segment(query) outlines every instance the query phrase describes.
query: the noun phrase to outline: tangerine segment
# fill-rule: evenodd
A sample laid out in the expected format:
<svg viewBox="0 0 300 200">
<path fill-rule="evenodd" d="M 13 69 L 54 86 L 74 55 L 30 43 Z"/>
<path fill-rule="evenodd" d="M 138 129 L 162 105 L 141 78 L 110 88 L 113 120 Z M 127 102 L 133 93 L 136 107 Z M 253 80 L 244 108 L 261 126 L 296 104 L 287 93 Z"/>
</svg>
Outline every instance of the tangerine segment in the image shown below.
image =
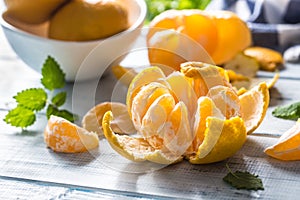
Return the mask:
<svg viewBox="0 0 300 200">
<path fill-rule="evenodd" d="M 196 155 L 188 157 L 190 163 L 194 164 L 198 164 L 211 163 L 221 161 L 233 155 L 242 147 L 246 140 L 246 129 L 243 120 L 239 117 L 235 117 L 225 120 L 220 119 L 215 117 L 208 117 L 206 120 L 206 127 L 204 135 L 204 139 L 202 143 L 199 147 Z"/>
<path fill-rule="evenodd" d="M 127 107 L 125 104 L 114 102 L 104 102 L 97 105 L 88 111 L 84 116 L 82 120 L 82 122 L 83 128 L 91 132 L 95 132 L 100 136 L 104 135 L 103 134 L 102 125 L 102 121 L 104 114 L 108 111 L 112 111 L 115 117 L 114 121 L 110 124 L 114 132 L 120 133 L 124 133 L 128 134 L 136 132 L 135 128 L 131 120 L 130 119 Z"/>
<path fill-rule="evenodd" d="M 93 132 L 89 132 L 86 130 L 70 122 L 63 118 L 52 115 L 48 121 L 47 125 L 44 131 L 44 140 L 48 147 L 57 152 L 72 153 L 80 152 L 84 152 L 96 148 L 99 144 L 99 140 L 97 134 Z"/>
<path fill-rule="evenodd" d="M 218 31 L 218 42 L 215 51 L 211 54 L 212 58 L 217 65 L 222 64 L 228 61 L 234 57 L 236 53 L 241 51 L 250 46 L 252 42 L 251 33 L 246 23 L 240 19 L 237 15 L 232 12 L 228 11 L 215 11 L 210 13 Z"/>
<path fill-rule="evenodd" d="M 270 98 L 269 96 L 269 92 L 267 84 L 263 82 L 258 85 L 258 86 L 254 87 L 243 94 L 239 96 L 241 109 L 241 115 L 245 123 L 247 134 L 250 134 L 260 125 L 266 114 L 269 103 Z"/>
<path fill-rule="evenodd" d="M 192 86 L 187 77 L 185 77 L 182 73 L 178 72 L 174 72 L 167 77 L 166 76 L 166 81 L 169 85 L 169 87 L 176 99 L 181 101 L 187 106 L 189 113 L 189 118 L 190 118 L 192 122 L 195 114 L 195 108 L 197 104 L 197 97 Z"/>
<path fill-rule="evenodd" d="M 221 85 L 219 86 L 215 86 L 209 89 L 207 96 L 211 98 L 215 104 L 217 108 L 221 111 L 224 116 L 228 119 L 235 116 L 240 116 L 240 101 L 238 96 L 234 90 L 228 87 L 226 87 Z"/>
<path fill-rule="evenodd" d="M 190 127 L 190 124 L 188 116 L 188 111 L 186 105 L 182 102 L 181 101 L 174 106 L 172 111 L 169 116 L 167 121 L 164 125 L 164 126 L 163 130 L 159 133 L 163 139 L 164 145 L 167 149 L 175 155 L 179 156 L 184 154 L 189 146 L 190 146 L 194 137 Z"/>
<path fill-rule="evenodd" d="M 182 160 L 182 156 L 178 156 L 174 155 L 166 150 L 161 149 L 157 149 L 150 145 L 146 139 L 142 138 L 136 138 L 125 135 L 118 135 L 113 132 L 110 126 L 110 122 L 111 122 L 113 118 L 112 113 L 109 111 L 105 113 L 102 123 L 104 134 L 109 143 L 111 147 L 121 155 L 130 160 L 135 161 L 144 161 L 148 160 L 156 163 L 163 164 L 170 164 Z"/>
<path fill-rule="evenodd" d="M 168 93 L 156 98 L 156 99 L 147 110 L 146 114 L 142 117 L 142 123 L 140 129 L 137 130 L 146 138 L 156 135 L 159 135 L 159 133 L 163 128 L 163 126 L 167 123 L 168 117 L 170 114 L 175 104 L 174 98 L 169 94 Z"/>
<path fill-rule="evenodd" d="M 127 104 L 130 116 L 131 116 L 131 107 L 132 101 L 136 94 L 138 93 L 142 86 L 146 85 L 152 82 L 159 82 L 157 81 L 162 80 L 166 77 L 165 76 L 163 72 L 160 68 L 156 67 L 151 67 L 146 69 L 141 72 L 136 76 L 134 78 L 130 84 L 127 92 L 126 103 Z"/>
<path fill-rule="evenodd" d="M 221 119 L 225 119 L 224 115 L 221 112 L 216 106 L 212 100 L 208 97 L 204 96 L 205 97 L 200 97 L 197 102 L 197 109 L 195 115 L 195 120 L 193 129 L 194 129 L 195 136 L 193 140 L 193 142 L 186 154 L 192 154 L 197 152 L 199 146 L 200 146 L 204 139 L 204 133 L 206 129 L 206 121 L 207 117 L 213 116 Z"/>
<path fill-rule="evenodd" d="M 292 161 L 293 160 L 300 160 L 300 119 L 298 119 L 297 123 L 290 129 L 285 132 L 279 139 L 277 143 L 265 149 L 265 153 L 270 156 L 280 160 Z"/>
<path fill-rule="evenodd" d="M 161 84 L 156 82 L 153 82 L 149 84 L 142 87 L 136 95 L 131 102 L 132 102 L 130 110 L 132 120 L 134 125 L 137 130 L 141 130 L 142 122 L 143 119 L 147 111 L 156 99 L 165 94 L 169 94 L 169 90 L 165 86 Z"/>
</svg>

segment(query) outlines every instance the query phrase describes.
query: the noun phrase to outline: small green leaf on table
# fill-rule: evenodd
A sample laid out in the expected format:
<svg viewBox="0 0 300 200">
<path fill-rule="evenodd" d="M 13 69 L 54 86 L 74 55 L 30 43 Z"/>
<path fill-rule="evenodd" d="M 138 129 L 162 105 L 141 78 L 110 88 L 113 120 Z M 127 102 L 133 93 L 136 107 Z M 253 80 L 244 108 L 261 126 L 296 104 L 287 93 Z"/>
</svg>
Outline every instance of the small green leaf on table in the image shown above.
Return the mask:
<svg viewBox="0 0 300 200">
<path fill-rule="evenodd" d="M 261 179 L 256 175 L 250 173 L 246 171 L 244 172 L 238 171 L 234 172 L 234 173 L 230 171 L 223 179 L 224 181 L 228 183 L 234 187 L 238 189 L 255 190 L 264 190 L 263 184 Z"/>
<path fill-rule="evenodd" d="M 274 111 L 273 109 L 272 115 L 276 117 L 284 119 L 297 120 L 299 117 L 300 119 L 300 102 L 297 102 L 295 103 L 283 106 L 277 107 Z"/>
</svg>

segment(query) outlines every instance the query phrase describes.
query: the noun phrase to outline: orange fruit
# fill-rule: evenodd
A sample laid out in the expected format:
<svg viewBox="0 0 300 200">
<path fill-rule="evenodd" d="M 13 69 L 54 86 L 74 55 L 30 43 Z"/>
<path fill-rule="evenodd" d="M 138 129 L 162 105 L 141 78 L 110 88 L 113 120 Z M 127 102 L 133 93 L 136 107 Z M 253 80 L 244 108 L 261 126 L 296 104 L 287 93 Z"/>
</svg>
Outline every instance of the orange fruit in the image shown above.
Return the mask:
<svg viewBox="0 0 300 200">
<path fill-rule="evenodd" d="M 199 10 L 167 10 L 154 18 L 149 25 L 149 32 L 147 36 L 147 43 L 149 48 L 148 55 L 150 63 L 165 65 L 177 70 L 179 70 L 181 63 L 192 60 L 196 61 L 197 57 L 201 57 L 201 49 L 199 54 L 198 48 L 203 48 L 210 54 L 215 50 L 218 39 L 217 36 L 218 35 L 216 26 L 207 13 Z M 201 47 L 192 48 L 197 44 L 201 46 Z M 184 48 L 186 52 L 180 51 Z M 167 31 L 165 30 L 173 30 L 173 32 Z M 190 49 L 191 53 L 186 53 Z M 166 45 L 162 44 L 166 41 Z M 174 43 L 178 43 L 175 46 Z"/>
<path fill-rule="evenodd" d="M 50 147 L 53 151 L 67 153 L 71 153 L 84 152 L 96 148 L 99 144 L 99 140 L 97 134 L 93 132 L 89 132 L 86 130 L 70 122 L 63 118 L 51 115 L 49 119 L 46 127 L 44 131 L 44 140 L 48 147 Z"/>
<path fill-rule="evenodd" d="M 251 34 L 250 30 L 245 22 L 240 19 L 237 15 L 232 12 L 228 11 L 215 11 L 210 13 L 216 25 L 218 32 L 218 41 L 216 49 L 211 55 L 211 56 L 216 65 L 222 64 L 230 60 L 239 52 L 251 45 L 252 41 Z"/>
<path fill-rule="evenodd" d="M 239 52 L 243 50 L 251 44 L 251 33 L 245 22 L 244 22 L 236 15 L 229 11 L 212 11 L 188 10 L 168 10 L 155 17 L 149 25 L 149 32 L 147 36 L 147 44 L 149 49 L 148 56 L 150 63 L 158 65 L 168 66 L 176 70 L 180 70 L 180 64 L 186 61 L 196 61 L 209 62 L 217 64 L 222 64 L 230 60 Z M 208 55 L 213 59 L 207 58 L 204 54 Z M 194 44 L 197 43 L 198 47 Z"/>
<path fill-rule="evenodd" d="M 50 21 L 49 30 L 49 37 L 55 39 L 61 40 L 78 41 L 94 40 L 104 38 L 112 35 L 122 31 L 129 27 L 128 16 L 128 12 L 123 5 L 119 1 L 115 0 L 100 1 L 78 0 L 72 0 L 57 11 Z"/>
<path fill-rule="evenodd" d="M 250 57 L 254 58 L 258 61 L 261 70 L 270 71 L 274 71 L 282 67 L 284 63 L 283 57 L 281 53 L 271 49 L 263 47 L 259 47 L 255 46 L 257 47 L 249 47 L 244 50 L 244 54 Z"/>
<path fill-rule="evenodd" d="M 128 134 L 136 132 L 131 120 L 130 119 L 126 105 L 122 104 L 123 103 L 111 102 L 103 102 L 90 109 L 84 116 L 82 120 L 82 124 L 83 128 L 91 132 L 94 132 L 98 134 L 98 136 L 103 136 L 102 124 L 102 120 L 105 113 L 106 112 L 111 110 L 114 115 L 114 121 L 111 122 L 111 126 L 114 132 L 120 133 L 124 133 Z"/>
<path fill-rule="evenodd" d="M 5 13 L 5 15 L 25 23 L 36 24 L 45 22 L 50 19 L 50 18 L 55 11 L 61 6 L 65 3 L 69 1 L 70 0 L 40 0 L 36 1 L 20 0 L 4 0 L 5 4 L 6 4 L 7 10 Z"/>
<path fill-rule="evenodd" d="M 246 128 L 243 120 L 240 115 L 240 102 L 239 98 L 228 82 L 228 77 L 224 69 L 208 64 L 192 62 L 182 64 L 183 68 L 182 72 L 176 71 L 167 76 L 163 74 L 162 70 L 157 67 L 148 68 L 138 74 L 133 80 L 130 85 L 127 96 L 127 106 L 133 123 L 137 131 L 137 136 L 127 136 L 114 133 L 110 124 L 114 117 L 110 111 L 105 113 L 102 123 L 104 134 L 112 148 L 125 157 L 134 161 L 150 161 L 163 164 L 168 164 L 180 161 L 184 157 L 194 164 L 198 164 L 215 162 L 223 160 L 231 156 L 242 147 L 246 139 Z"/>
<path fill-rule="evenodd" d="M 298 119 L 298 120 L 294 126 L 283 134 L 282 135 L 277 142 L 277 143 L 265 149 L 265 153 L 270 156 L 280 160 L 291 161 L 296 160 L 300 160 L 300 119 Z"/>
</svg>

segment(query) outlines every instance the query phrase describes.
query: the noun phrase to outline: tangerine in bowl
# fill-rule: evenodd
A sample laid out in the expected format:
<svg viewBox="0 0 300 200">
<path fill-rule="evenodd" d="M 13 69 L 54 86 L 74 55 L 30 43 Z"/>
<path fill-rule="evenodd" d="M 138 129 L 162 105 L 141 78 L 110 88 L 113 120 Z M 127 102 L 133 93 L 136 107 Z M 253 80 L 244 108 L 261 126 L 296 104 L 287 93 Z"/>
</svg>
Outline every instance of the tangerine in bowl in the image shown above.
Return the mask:
<svg viewBox="0 0 300 200">
<path fill-rule="evenodd" d="M 1 26 L 8 41 L 12 48 L 21 60 L 30 67 L 39 72 L 40 72 L 44 62 L 47 56 L 51 56 L 55 59 L 66 74 L 66 81 L 81 81 L 95 78 L 99 78 L 106 72 L 110 65 L 115 64 L 120 61 L 120 57 L 128 52 L 140 34 L 146 15 L 146 5 L 144 1 L 134 0 L 111 0 L 107 1 L 97 0 L 82 0 L 66 1 L 57 8 L 47 16 L 43 16 L 39 19 L 40 15 L 39 13 L 31 18 L 22 20 L 22 16 L 26 16 L 26 12 L 31 13 L 30 9 L 36 9 L 34 4 L 31 8 L 29 1 L 24 0 L 20 1 L 10 0 L 6 0 L 6 5 L 7 9 L 1 16 Z M 41 6 L 49 4 L 48 0 L 42 0 L 38 2 Z M 17 3 L 26 5 L 21 14 Z M 74 17 L 73 13 L 77 13 L 77 17 Z"/>
</svg>

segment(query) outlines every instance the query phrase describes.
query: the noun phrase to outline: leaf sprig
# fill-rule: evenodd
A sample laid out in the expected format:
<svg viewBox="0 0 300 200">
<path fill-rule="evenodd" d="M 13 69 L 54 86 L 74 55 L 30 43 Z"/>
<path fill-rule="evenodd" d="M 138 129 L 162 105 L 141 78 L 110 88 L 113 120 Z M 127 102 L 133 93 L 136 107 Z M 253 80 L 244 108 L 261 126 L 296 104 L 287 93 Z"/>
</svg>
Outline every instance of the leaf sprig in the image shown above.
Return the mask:
<svg viewBox="0 0 300 200">
<path fill-rule="evenodd" d="M 296 103 L 291 104 L 278 107 L 277 108 L 273 110 L 272 115 L 279 118 L 293 120 L 298 120 L 296 119 L 300 118 L 300 102 L 296 102 Z"/>
<path fill-rule="evenodd" d="M 226 166 L 229 171 L 229 173 L 222 179 L 226 182 L 237 189 L 256 190 L 264 190 L 263 184 L 261 179 L 260 179 L 258 175 L 255 175 L 250 173 L 246 171 L 242 172 L 242 171 L 231 172 L 233 171 L 226 165 Z"/>
<path fill-rule="evenodd" d="M 52 115 L 60 116 L 72 122 L 76 120 L 77 116 L 67 110 L 61 109 L 60 108 L 65 102 L 67 97 L 67 93 L 63 91 L 58 93 L 53 97 L 49 97 L 48 92 L 54 93 L 56 89 L 62 89 L 65 85 L 65 73 L 61 69 L 58 63 L 50 56 L 48 56 L 42 68 L 42 75 L 41 82 L 44 88 L 33 88 L 27 89 L 17 93 L 17 95 L 13 97 L 16 100 L 17 104 L 16 108 L 10 110 L 3 120 L 7 123 L 11 125 L 17 127 L 25 128 L 33 124 L 36 120 L 36 114 L 47 106 L 46 113 L 48 119 Z"/>
</svg>

